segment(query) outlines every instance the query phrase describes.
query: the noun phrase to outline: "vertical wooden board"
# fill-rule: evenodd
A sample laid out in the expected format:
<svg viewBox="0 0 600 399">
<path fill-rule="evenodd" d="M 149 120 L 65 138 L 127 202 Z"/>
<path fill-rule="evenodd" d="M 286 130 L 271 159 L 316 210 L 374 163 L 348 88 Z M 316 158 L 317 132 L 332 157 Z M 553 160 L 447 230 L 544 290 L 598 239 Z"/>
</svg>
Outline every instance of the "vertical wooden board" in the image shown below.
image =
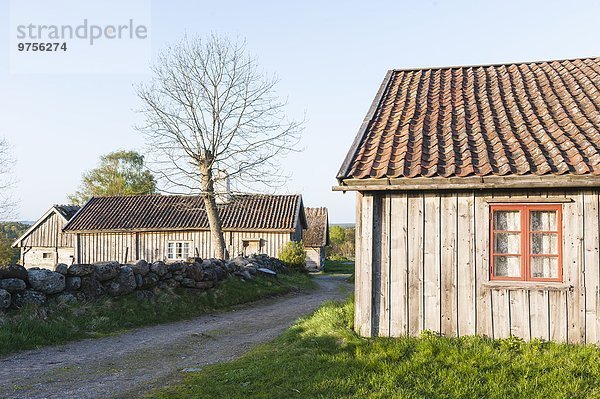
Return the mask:
<svg viewBox="0 0 600 399">
<path fill-rule="evenodd" d="M 381 194 L 375 194 L 373 202 L 373 244 L 372 249 L 373 253 L 372 266 L 373 289 L 372 296 L 373 300 L 372 311 L 372 330 L 375 336 L 389 336 L 389 238 L 389 199 L 387 195 Z"/>
<path fill-rule="evenodd" d="M 457 221 L 457 300 L 458 335 L 473 335 L 477 333 L 476 328 L 476 303 L 475 305 L 476 263 L 474 258 L 475 250 L 475 232 L 474 228 L 475 220 L 474 199 L 472 193 L 459 193 L 457 196 L 457 210 L 458 214 Z"/>
<path fill-rule="evenodd" d="M 407 266 L 407 194 L 392 194 L 390 202 L 390 213 L 391 217 L 390 230 L 390 246 L 391 244 L 390 259 L 390 336 L 398 337 L 408 333 L 407 327 L 408 323 L 407 316 L 407 286 L 408 280 L 407 275 L 408 271 Z"/>
<path fill-rule="evenodd" d="M 423 305 L 423 288 L 422 286 L 423 270 L 423 195 L 415 194 L 409 194 L 408 199 L 408 249 L 407 253 L 408 263 L 408 331 L 410 335 L 418 335 L 423 329 L 423 317 L 422 313 Z"/>
<path fill-rule="evenodd" d="M 573 198 L 574 202 L 565 203 L 563 207 L 563 228 L 564 236 L 563 269 L 564 281 L 572 287 L 567 294 L 568 336 L 567 338 L 569 343 L 585 343 L 585 282 L 583 266 L 582 246 L 583 234 L 583 195 L 579 192 L 571 192 L 566 195 Z"/>
<path fill-rule="evenodd" d="M 366 193 L 361 195 L 361 209 L 360 214 L 361 220 L 360 225 L 360 233 L 361 237 L 360 244 L 360 258 L 356 275 L 360 275 L 360 280 L 354 283 L 358 285 L 355 300 L 355 305 L 358 309 L 357 316 L 357 329 L 360 335 L 365 336 L 372 336 L 372 283 L 373 235 L 373 205 L 374 201 L 373 194 Z"/>
<path fill-rule="evenodd" d="M 490 217 L 489 204 L 483 199 L 490 193 L 483 192 L 479 192 L 474 195 L 473 205 L 475 241 L 474 247 L 475 289 L 475 304 L 476 324 L 475 333 L 479 335 L 494 336 L 495 323 L 492 317 L 492 304 L 494 301 L 492 297 L 492 291 L 483 288 L 483 284 L 489 281 L 490 261 L 489 257 L 490 245 Z"/>
<path fill-rule="evenodd" d="M 529 300 L 528 290 L 520 289 L 509 291 L 509 298 L 510 310 L 509 314 L 510 334 L 528 341 L 531 339 L 530 327 Z"/>
<path fill-rule="evenodd" d="M 435 331 L 439 333 L 441 329 L 440 325 L 441 317 L 440 295 L 441 291 L 440 279 L 440 198 L 439 194 L 432 194 L 428 193 L 424 195 L 424 245 L 423 243 L 424 253 L 423 257 L 424 267 L 423 285 L 424 293 L 424 329 Z"/>
<path fill-rule="evenodd" d="M 584 193 L 584 226 L 583 230 L 584 234 L 584 240 L 583 244 L 584 254 L 585 290 L 586 288 L 585 298 L 586 342 L 593 344 L 600 343 L 600 332 L 598 328 L 600 308 L 598 310 L 598 299 L 600 274 L 599 267 L 600 262 L 599 249 L 599 226 L 598 191 L 588 191 Z"/>
<path fill-rule="evenodd" d="M 530 333 L 531 339 L 538 338 L 546 340 L 550 340 L 549 321 L 549 292 L 546 290 L 531 290 L 529 293 L 529 304 L 530 326 Z"/>
<path fill-rule="evenodd" d="M 500 289 L 498 290 L 491 290 L 492 314 L 493 331 L 491 336 L 494 338 L 506 338 L 510 336 L 510 315 L 509 291 L 505 289 Z"/>
<path fill-rule="evenodd" d="M 567 300 L 567 291 L 548 291 L 549 306 L 549 326 L 550 340 L 557 342 L 567 342 L 568 330 Z"/>
<path fill-rule="evenodd" d="M 354 294 L 354 331 L 360 334 L 363 315 L 362 309 L 362 305 L 359 301 L 362 297 L 362 280 L 363 278 L 362 271 L 362 197 L 363 197 L 361 192 L 357 192 L 355 200 L 356 215 L 355 236 L 355 271 Z M 237 233 L 236 235 L 236 241 L 237 239 Z"/>
<path fill-rule="evenodd" d="M 441 244 L 440 248 L 441 256 L 441 333 L 446 336 L 458 336 L 458 320 L 457 281 L 458 275 L 457 271 L 458 259 L 457 233 L 458 221 L 457 199 L 456 195 L 443 195 L 441 199 L 440 230 L 441 238 Z"/>
</svg>

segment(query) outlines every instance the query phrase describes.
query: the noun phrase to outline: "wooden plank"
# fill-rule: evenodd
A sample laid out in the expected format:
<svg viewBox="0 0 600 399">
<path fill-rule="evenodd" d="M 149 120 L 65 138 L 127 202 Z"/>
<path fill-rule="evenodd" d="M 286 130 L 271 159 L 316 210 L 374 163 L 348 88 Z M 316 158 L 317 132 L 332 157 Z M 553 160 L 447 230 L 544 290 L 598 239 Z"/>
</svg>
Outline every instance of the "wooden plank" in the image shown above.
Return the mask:
<svg viewBox="0 0 600 399">
<path fill-rule="evenodd" d="M 484 192 L 479 192 L 474 195 L 472 212 L 473 218 L 475 247 L 474 264 L 475 274 L 474 278 L 475 284 L 475 311 L 476 315 L 475 330 L 476 334 L 494 337 L 495 321 L 492 316 L 493 310 L 492 305 L 494 301 L 491 290 L 483 289 L 482 285 L 489 281 L 490 259 L 489 261 L 490 239 L 490 229 L 489 220 L 490 216 L 489 205 L 482 200 L 486 193 Z M 459 254 L 459 260 L 463 256 Z"/>
<path fill-rule="evenodd" d="M 598 328 L 600 310 L 598 307 L 599 297 L 600 267 L 599 244 L 599 226 L 598 222 L 599 218 L 598 195 L 598 191 L 586 191 L 583 196 L 584 204 L 584 213 L 583 226 L 584 240 L 583 245 L 584 255 L 583 259 L 584 263 L 585 283 L 585 316 L 586 326 L 585 330 L 587 343 L 596 344 L 600 343 L 600 331 Z"/>
<path fill-rule="evenodd" d="M 538 338 L 546 340 L 550 340 L 549 321 L 549 290 L 531 290 L 528 292 L 529 296 L 529 305 L 530 327 L 530 339 Z"/>
<path fill-rule="evenodd" d="M 483 198 L 484 201 L 491 204 L 498 203 L 557 203 L 566 203 L 573 202 L 573 198 L 559 197 L 541 197 L 541 191 L 536 193 L 530 193 L 527 197 L 505 198 L 499 198 L 495 197 L 487 198 Z"/>
<path fill-rule="evenodd" d="M 424 274 L 423 278 L 424 296 L 424 329 L 440 332 L 441 313 L 440 296 L 441 291 L 440 260 L 440 198 L 438 194 L 431 194 L 429 193 L 424 195 L 424 252 L 423 260 L 424 264 Z"/>
<path fill-rule="evenodd" d="M 374 198 L 373 233 L 373 260 L 372 264 L 373 276 L 373 312 L 374 310 L 373 330 L 375 335 L 385 337 L 389 336 L 389 307 L 390 291 L 389 287 L 390 247 L 389 236 L 390 222 L 389 195 L 376 194 Z"/>
<path fill-rule="evenodd" d="M 510 318 L 509 314 L 510 310 L 509 295 L 510 290 L 492 290 L 491 293 L 492 310 L 493 335 L 490 335 L 494 338 L 506 338 L 510 336 Z"/>
<path fill-rule="evenodd" d="M 408 282 L 407 235 L 408 222 L 407 207 L 407 198 L 406 194 L 391 194 L 390 212 L 392 219 L 390 226 L 391 230 L 391 259 L 390 276 L 390 336 L 396 337 L 408 334 L 408 324 L 407 313 L 408 299 L 407 294 Z"/>
<path fill-rule="evenodd" d="M 357 330 L 361 336 L 372 336 L 372 286 L 373 232 L 373 206 L 374 198 L 373 194 L 367 193 L 362 196 L 361 205 L 361 220 L 360 233 L 361 239 L 360 248 L 360 263 L 357 270 L 356 275 L 360 275 L 360 281 L 354 283 L 358 286 L 355 307 L 358 309 L 357 314 Z"/>
<path fill-rule="evenodd" d="M 423 197 L 420 195 L 408 195 L 408 284 L 408 330 L 410 335 L 418 335 L 423 329 L 423 317 L 422 313 L 423 305 L 423 289 L 422 285 L 423 269 Z"/>
<path fill-rule="evenodd" d="M 529 315 L 529 296 L 527 290 L 514 290 L 509 292 L 509 302 L 510 310 L 509 314 L 510 334 L 528 341 L 531 339 Z"/>
<path fill-rule="evenodd" d="M 546 190 L 550 187 L 559 188 L 587 187 L 594 188 L 600 186 L 600 176 L 588 175 L 556 175 L 536 176 L 530 175 L 522 176 L 510 175 L 506 176 L 440 177 L 423 177 L 382 179 L 378 178 L 368 179 L 344 179 L 342 185 L 331 187 L 335 191 L 394 191 L 398 190 L 405 191 L 417 190 L 421 191 L 455 189 L 468 190 L 524 189 L 534 189 Z"/>
<path fill-rule="evenodd" d="M 441 243 L 440 247 L 441 255 L 441 333 L 446 336 L 458 336 L 458 293 L 457 289 L 458 269 L 458 249 L 457 240 L 458 218 L 457 199 L 456 195 L 445 195 L 441 197 L 440 231 L 441 233 Z"/>
<path fill-rule="evenodd" d="M 552 291 L 548 293 L 549 309 L 549 327 L 550 340 L 557 342 L 567 342 L 568 329 L 567 306 L 567 291 Z"/>
<path fill-rule="evenodd" d="M 457 328 L 457 334 L 461 336 L 466 335 L 474 335 L 476 332 L 476 303 L 475 305 L 476 263 L 474 257 L 475 252 L 474 219 L 474 199 L 472 193 L 459 193 L 457 196 L 457 233 L 457 319 L 458 323 Z"/>
<path fill-rule="evenodd" d="M 355 272 L 354 295 L 354 329 L 358 334 L 362 334 L 363 318 L 363 303 L 361 302 L 364 296 L 362 291 L 364 275 L 363 274 L 362 249 L 363 245 L 362 234 L 362 208 L 363 196 L 361 192 L 357 192 L 355 201 L 356 213 L 355 240 Z"/>
<path fill-rule="evenodd" d="M 564 281 L 574 288 L 567 292 L 567 302 L 568 334 L 567 339 L 569 343 L 585 343 L 585 281 L 583 267 L 582 247 L 581 242 L 583 238 L 583 195 L 579 192 L 573 193 L 566 193 L 566 195 L 574 198 L 576 202 L 563 204 L 564 253 L 563 256 L 563 267 Z"/>
</svg>

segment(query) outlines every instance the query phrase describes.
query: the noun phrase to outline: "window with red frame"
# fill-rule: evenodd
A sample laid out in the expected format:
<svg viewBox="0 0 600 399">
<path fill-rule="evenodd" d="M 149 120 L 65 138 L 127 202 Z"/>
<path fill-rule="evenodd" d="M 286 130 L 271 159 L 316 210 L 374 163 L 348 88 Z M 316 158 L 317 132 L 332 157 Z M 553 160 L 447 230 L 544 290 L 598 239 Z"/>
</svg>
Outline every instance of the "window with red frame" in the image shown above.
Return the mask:
<svg viewBox="0 0 600 399">
<path fill-rule="evenodd" d="M 516 205 L 491 205 L 491 280 L 522 281 L 562 281 L 562 205 L 520 204 Z"/>
</svg>

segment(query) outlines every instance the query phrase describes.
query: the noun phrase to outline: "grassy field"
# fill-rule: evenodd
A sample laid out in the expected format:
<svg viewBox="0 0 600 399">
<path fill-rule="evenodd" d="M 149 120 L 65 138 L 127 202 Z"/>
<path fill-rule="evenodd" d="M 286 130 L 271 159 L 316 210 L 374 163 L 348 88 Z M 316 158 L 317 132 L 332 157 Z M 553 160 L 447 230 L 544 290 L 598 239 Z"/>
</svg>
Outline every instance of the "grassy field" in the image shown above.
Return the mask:
<svg viewBox="0 0 600 399">
<path fill-rule="evenodd" d="M 279 274 L 277 279 L 259 277 L 250 281 L 242 281 L 236 278 L 227 279 L 219 284 L 216 288 L 202 292 L 176 290 L 172 293 L 161 295 L 151 300 L 139 301 L 132 295 L 116 298 L 107 298 L 94 302 L 57 305 L 46 308 L 28 308 L 0 316 L 0 356 L 13 352 L 85 338 L 99 337 L 124 331 L 131 328 L 186 319 L 216 310 L 223 310 L 235 305 L 299 289 L 314 288 L 317 284 L 302 272 L 289 274 Z"/>
<path fill-rule="evenodd" d="M 323 269 L 323 272 L 327 274 L 354 274 L 354 262 L 345 260 L 344 261 L 340 260 L 334 260 L 326 259 Z"/>
<path fill-rule="evenodd" d="M 202 371 L 187 375 L 182 384 L 151 393 L 148 397 L 169 398 L 454 398 L 581 398 L 600 397 L 600 350 L 593 346 L 569 346 L 538 341 L 524 343 L 516 339 L 494 340 L 479 337 L 443 338 L 427 332 L 418 338 L 378 339 L 360 339 L 351 330 L 353 305 L 349 302 L 344 304 L 328 303 L 311 316 L 301 320 L 274 342 L 261 346 L 236 361 L 208 367 Z"/>
</svg>

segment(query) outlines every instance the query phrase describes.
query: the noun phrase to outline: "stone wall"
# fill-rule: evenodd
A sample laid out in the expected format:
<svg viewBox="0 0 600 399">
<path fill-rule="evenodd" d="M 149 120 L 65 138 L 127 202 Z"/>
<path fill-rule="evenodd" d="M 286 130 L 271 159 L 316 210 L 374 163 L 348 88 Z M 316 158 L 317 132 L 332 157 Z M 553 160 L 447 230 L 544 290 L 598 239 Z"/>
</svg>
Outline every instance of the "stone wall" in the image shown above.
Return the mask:
<svg viewBox="0 0 600 399">
<path fill-rule="evenodd" d="M 211 288 L 219 281 L 229 278 L 253 279 L 256 274 L 275 276 L 286 268 L 281 260 L 263 255 L 255 255 L 247 258 L 239 257 L 229 260 L 192 258 L 185 262 L 166 263 L 160 262 L 149 263 L 142 259 L 133 264 L 122 265 L 117 262 L 103 262 L 92 264 L 57 264 L 54 270 L 36 268 L 26 269 L 20 265 L 12 265 L 0 267 L 0 310 L 19 308 L 30 303 L 41 306 L 54 302 L 64 302 L 93 300 L 106 295 L 119 296 L 135 292 L 138 297 L 145 298 L 153 296 L 163 288 L 183 288 L 197 290 L 205 290 Z"/>
</svg>

